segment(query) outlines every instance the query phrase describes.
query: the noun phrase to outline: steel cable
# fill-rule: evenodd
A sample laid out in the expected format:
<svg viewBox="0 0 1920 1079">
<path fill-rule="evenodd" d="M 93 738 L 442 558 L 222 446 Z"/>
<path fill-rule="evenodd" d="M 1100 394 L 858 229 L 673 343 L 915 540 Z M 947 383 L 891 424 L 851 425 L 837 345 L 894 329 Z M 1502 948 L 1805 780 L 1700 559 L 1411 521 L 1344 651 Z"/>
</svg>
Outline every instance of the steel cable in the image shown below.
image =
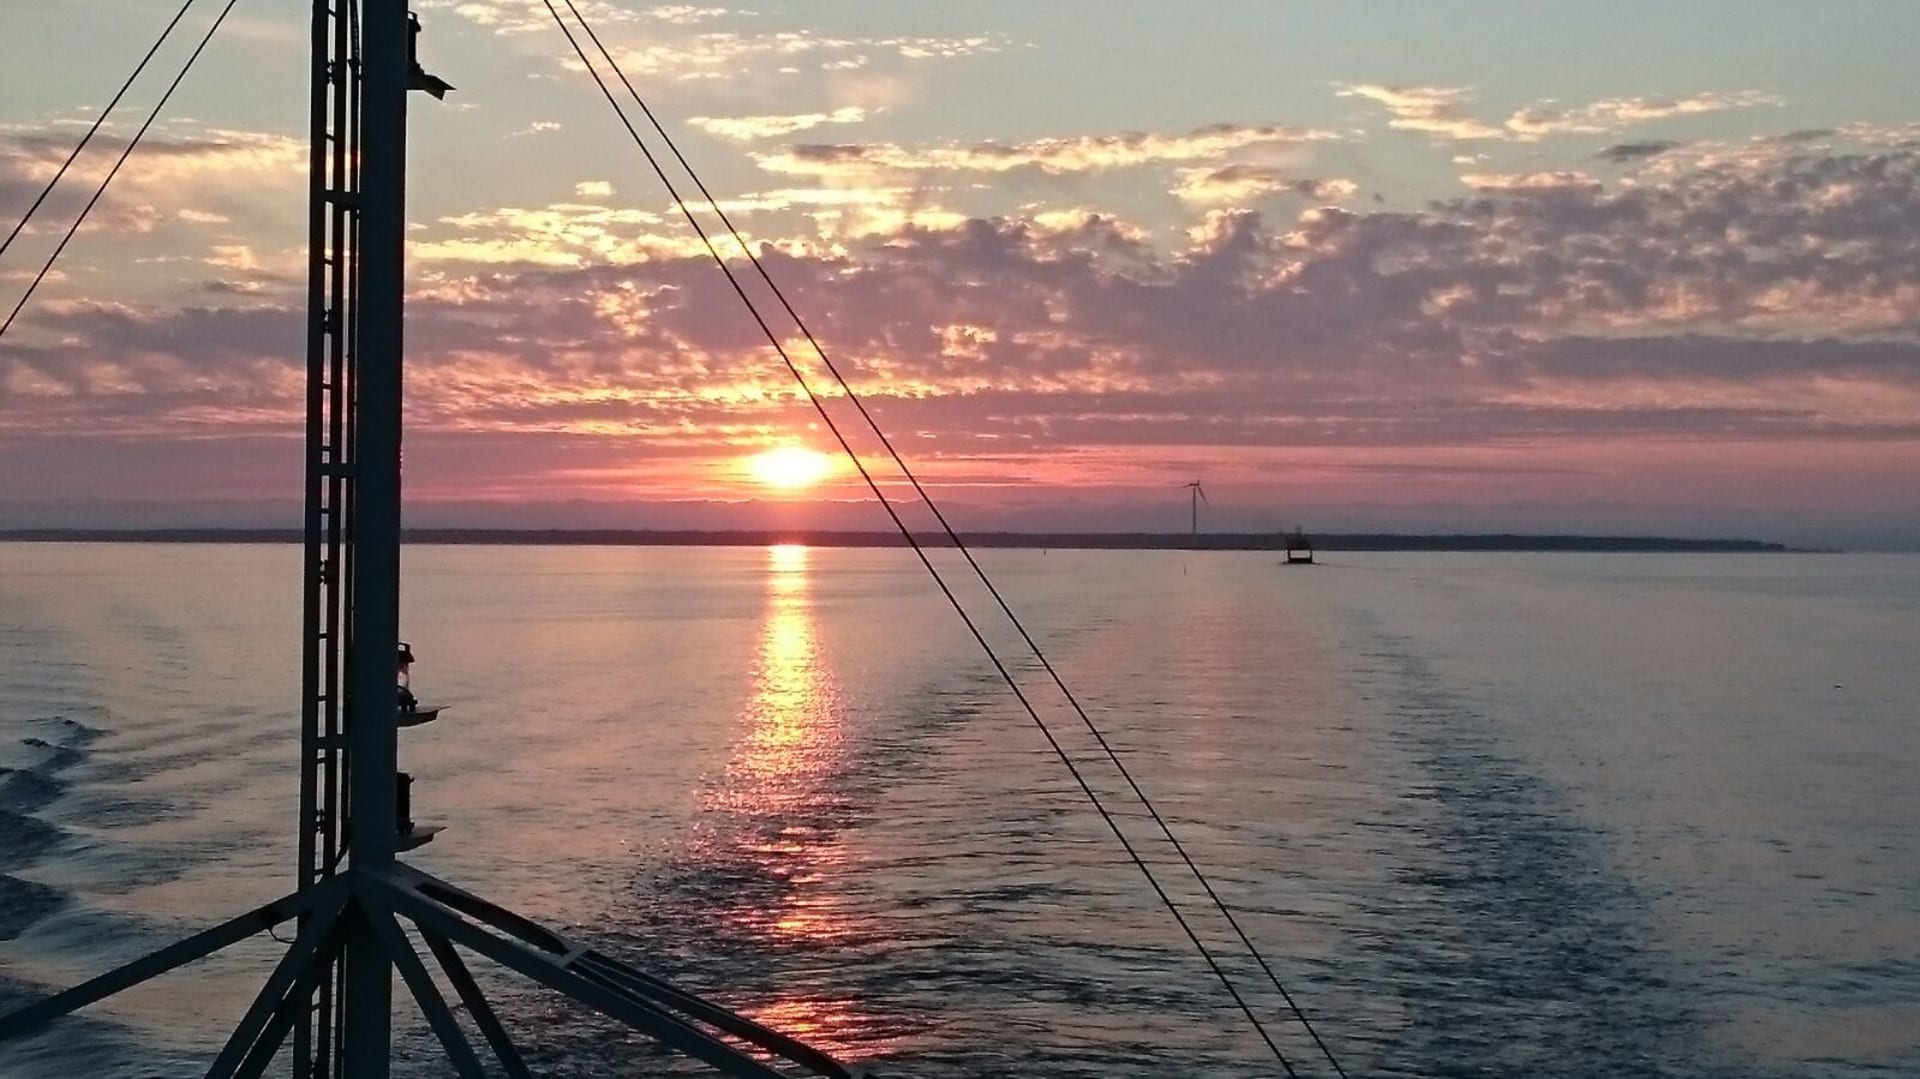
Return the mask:
<svg viewBox="0 0 1920 1079">
<path fill-rule="evenodd" d="M 628 78 L 572 0 L 563 0 L 672 154 L 806 340 L 870 430 L 986 590 L 1149 815 L 1214 906 L 1219 911 L 1340 1079 L 1349 1079 L 1336 1056 L 1178 838 L 1031 634 L 898 450 L 776 282 L 671 136 Z"/>
<path fill-rule="evenodd" d="M 140 127 L 101 182 L 90 199 L 32 280 L 27 289 L 0 327 L 0 338 L 5 335 L 112 182 L 173 95 L 235 5 L 238 0 L 228 0 Z"/>
<path fill-rule="evenodd" d="M 1005 615 L 1186 865 L 1337 1073 L 1346 1079 L 1342 1066 L 1140 786 L 942 512 L 747 243 L 572 0 L 562 0 L 741 249 L 905 477 Z M 549 12 L 651 166 L 811 403 L 900 532 L 1033 721 L 1165 905 L 1290 1076 L 1294 1069 L 1109 813 L 946 582 L 851 445 L 694 215 L 550 0 L 545 0 Z"/>
<path fill-rule="evenodd" d="M 184 16 L 197 0 L 185 0 L 161 33 L 61 165 L 10 232 L 4 241 L 0 241 L 0 256 L 3 256 L 102 126 Z"/>
</svg>

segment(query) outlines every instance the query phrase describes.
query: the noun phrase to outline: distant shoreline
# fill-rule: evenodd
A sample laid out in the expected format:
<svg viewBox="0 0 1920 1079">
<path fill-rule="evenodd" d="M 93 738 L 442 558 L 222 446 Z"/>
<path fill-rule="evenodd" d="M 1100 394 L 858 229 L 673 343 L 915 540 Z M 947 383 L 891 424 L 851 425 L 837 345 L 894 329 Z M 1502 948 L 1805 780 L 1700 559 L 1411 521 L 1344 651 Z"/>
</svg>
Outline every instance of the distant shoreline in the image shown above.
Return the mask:
<svg viewBox="0 0 1920 1079">
<path fill-rule="evenodd" d="M 900 535 L 888 532 L 805 530 L 622 530 L 588 529 L 540 530 L 422 528 L 405 530 L 403 542 L 416 545 L 649 546 L 765 546 L 781 544 L 851 548 L 895 548 L 907 545 Z M 1747 539 L 1687 539 L 1651 536 L 1329 533 L 1310 536 L 1318 551 L 1678 553 L 1784 553 L 1797 551 L 1783 544 Z M 962 535 L 970 547 L 1024 549 L 1282 551 L 1287 538 L 1281 533 L 1204 533 L 1196 537 L 1180 533 L 1065 533 L 983 532 Z M 176 528 L 172 529 L 0 529 L 0 542 L 292 544 L 302 541 L 297 529 Z M 924 547 L 949 547 L 945 536 L 916 536 Z"/>
</svg>

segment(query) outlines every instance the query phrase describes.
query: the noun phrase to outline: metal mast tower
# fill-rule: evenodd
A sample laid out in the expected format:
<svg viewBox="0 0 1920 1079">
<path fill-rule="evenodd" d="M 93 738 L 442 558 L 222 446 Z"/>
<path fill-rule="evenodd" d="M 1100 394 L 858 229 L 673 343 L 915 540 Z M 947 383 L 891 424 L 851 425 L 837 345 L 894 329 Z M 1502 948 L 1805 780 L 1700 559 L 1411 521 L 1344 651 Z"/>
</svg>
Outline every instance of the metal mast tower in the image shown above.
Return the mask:
<svg viewBox="0 0 1920 1079">
<path fill-rule="evenodd" d="M 379 772 L 397 773 L 395 706 L 398 640 L 399 472 L 407 74 L 412 62 L 405 0 L 366 0 L 366 33 L 361 33 L 361 0 L 316 0 L 313 11 L 309 228 L 308 394 L 303 615 L 300 885 L 312 887 L 339 874 L 342 853 L 352 869 L 391 863 L 398 829 L 393 779 L 374 790 Z M 386 1075 L 392 970 L 369 925 L 348 920 L 340 947 L 316 956 L 315 1006 L 297 1016 L 294 1075 Z M 348 806 L 356 833 L 347 845 Z M 300 918 L 304 930 L 318 915 Z"/>
<path fill-rule="evenodd" d="M 292 1034 L 290 1073 L 298 1079 L 388 1079 L 396 970 L 461 1079 L 488 1075 L 465 1030 L 476 1028 L 499 1071 L 514 1079 L 531 1074 L 465 963 L 463 948 L 549 987 L 727 1075 L 769 1079 L 805 1074 L 850 1079 L 862 1071 L 397 860 L 396 855 L 430 839 L 432 830 L 415 828 L 400 804 L 409 778 L 397 768 L 398 730 L 433 716 L 396 703 L 402 656 L 398 630 L 407 102 L 410 89 L 441 95 L 451 87 L 421 70 L 413 55 L 418 26 L 402 0 L 314 0 L 312 27 L 309 323 L 298 889 L 294 893 L 0 1018 L 0 1042 L 37 1031 L 64 1015 L 287 922 L 298 925 L 292 942 L 206 1072 L 209 1079 L 259 1077 L 272 1067 Z M 439 967 L 441 980 L 429 970 L 400 919 L 410 922 Z M 451 985 L 468 1017 L 461 1024 L 439 986 Z"/>
</svg>

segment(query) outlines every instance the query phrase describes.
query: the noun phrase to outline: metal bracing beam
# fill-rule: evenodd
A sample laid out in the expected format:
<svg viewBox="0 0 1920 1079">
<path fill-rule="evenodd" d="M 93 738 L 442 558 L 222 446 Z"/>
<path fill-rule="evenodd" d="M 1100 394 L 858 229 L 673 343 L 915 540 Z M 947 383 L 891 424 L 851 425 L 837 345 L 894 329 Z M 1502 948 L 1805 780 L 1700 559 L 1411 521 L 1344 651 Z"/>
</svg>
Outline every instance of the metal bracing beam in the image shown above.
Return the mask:
<svg viewBox="0 0 1920 1079">
<path fill-rule="evenodd" d="M 589 949 L 581 952 L 568 963 L 569 968 L 584 975 L 613 983 L 630 993 L 672 1007 L 745 1041 L 831 1076 L 850 1075 L 848 1067 L 815 1048 L 708 1001 L 659 978 L 597 951 Z"/>
<path fill-rule="evenodd" d="M 684 1014 L 668 1016 L 678 1022 L 688 1018 L 714 1027 L 734 1037 L 823 1075 L 839 1077 L 860 1074 L 823 1052 L 704 999 L 673 984 L 571 940 L 528 919 L 412 867 L 396 865 L 385 877 L 393 887 L 414 892 L 419 898 L 514 939 L 553 959 L 563 969 L 661 1012 L 670 1009 Z"/>
<path fill-rule="evenodd" d="M 445 938 L 422 928 L 422 936 L 476 1024 L 510 1079 L 533 1079 L 521 1058 L 511 1039 L 453 944 Z"/>
<path fill-rule="evenodd" d="M 382 942 L 461 1079 L 487 1079 L 475 1052 L 411 943 L 391 912 L 383 907 L 373 909 L 362 906 L 362 910 Z"/>
<path fill-rule="evenodd" d="M 708 1064 L 724 1074 L 745 1079 L 788 1079 L 784 1074 L 713 1035 L 692 1026 L 640 998 L 599 984 L 567 969 L 563 959 L 515 940 L 506 939 L 464 920 L 451 909 L 384 879 L 395 911 L 415 922 L 424 932 L 435 933 L 506 966 L 688 1056 Z"/>
<path fill-rule="evenodd" d="M 395 863 L 400 844 L 395 690 L 398 664 L 405 294 L 407 102 L 409 88 L 440 95 L 451 88 L 415 63 L 409 0 L 312 0 L 305 539 L 297 892 L 0 1018 L 0 1042 L 36 1030 L 67 1014 L 295 918 L 297 933 L 208 1071 L 209 1079 L 259 1079 L 292 1040 L 292 1079 L 388 1079 L 391 1071 L 393 973 L 397 967 L 461 1077 L 482 1079 L 481 1060 L 395 915 L 404 914 L 420 930 L 510 1079 L 532 1077 L 455 947 L 461 944 L 731 1077 L 786 1079 L 766 1058 L 813 1074 L 848 1079 L 859 1074 L 806 1045 L 555 934 L 526 918 Z"/>
<path fill-rule="evenodd" d="M 527 918 L 410 866 L 395 865 L 385 877 L 391 886 L 415 890 L 424 898 L 454 911 L 458 914 L 555 956 L 570 955 L 586 950 L 562 936 Z"/>
<path fill-rule="evenodd" d="M 25 1034 L 71 1012 L 146 981 L 285 922 L 304 912 L 329 908 L 337 910 L 345 895 L 345 883 L 337 880 L 306 889 L 250 911 L 224 923 L 142 957 L 63 992 L 0 1017 L 0 1042 Z"/>
<path fill-rule="evenodd" d="M 272 1017 L 234 1073 L 232 1079 L 260 1079 L 277 1054 L 289 1031 L 301 1017 L 308 1015 L 314 990 L 322 978 L 330 976 L 341 950 L 343 938 L 337 929 L 321 945 L 314 957 L 303 967 L 292 988 L 275 1009 Z M 300 1074 L 301 1068 L 295 1067 L 295 1075 Z"/>
<path fill-rule="evenodd" d="M 303 925 L 207 1072 L 207 1079 L 230 1079 L 276 1013 L 284 1008 L 294 986 L 340 925 L 343 906 L 333 906 L 315 910 Z"/>
</svg>

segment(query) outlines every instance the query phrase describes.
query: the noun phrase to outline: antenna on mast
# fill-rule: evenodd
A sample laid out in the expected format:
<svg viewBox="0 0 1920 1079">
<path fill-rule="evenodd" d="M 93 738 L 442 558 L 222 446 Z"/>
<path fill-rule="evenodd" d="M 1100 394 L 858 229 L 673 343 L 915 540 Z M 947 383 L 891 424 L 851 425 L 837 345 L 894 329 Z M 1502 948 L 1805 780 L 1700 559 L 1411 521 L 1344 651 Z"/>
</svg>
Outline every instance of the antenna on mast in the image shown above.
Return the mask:
<svg viewBox="0 0 1920 1079">
<path fill-rule="evenodd" d="M 421 26 L 402 0 L 314 0 L 312 27 L 309 331 L 298 890 L 275 901 L 0 1018 L 0 1042 L 28 1034 L 69 1013 L 292 920 L 298 927 L 291 943 L 206 1073 L 212 1079 L 262 1076 L 292 1034 L 294 1079 L 387 1079 L 391 1072 L 392 996 L 396 970 L 461 1079 L 485 1075 L 471 1041 L 401 924 L 410 920 L 501 1069 L 515 1079 L 531 1074 L 466 965 L 459 949 L 483 955 L 728 1076 L 775 1079 L 802 1074 L 850 1079 L 865 1072 L 398 861 L 397 856 L 434 836 L 411 822 L 410 776 L 398 770 L 398 731 L 438 715 L 417 705 L 406 682 L 414 652 L 399 639 L 399 616 L 407 99 L 413 89 L 440 98 L 453 87 L 420 67 L 415 43 Z"/>
</svg>

